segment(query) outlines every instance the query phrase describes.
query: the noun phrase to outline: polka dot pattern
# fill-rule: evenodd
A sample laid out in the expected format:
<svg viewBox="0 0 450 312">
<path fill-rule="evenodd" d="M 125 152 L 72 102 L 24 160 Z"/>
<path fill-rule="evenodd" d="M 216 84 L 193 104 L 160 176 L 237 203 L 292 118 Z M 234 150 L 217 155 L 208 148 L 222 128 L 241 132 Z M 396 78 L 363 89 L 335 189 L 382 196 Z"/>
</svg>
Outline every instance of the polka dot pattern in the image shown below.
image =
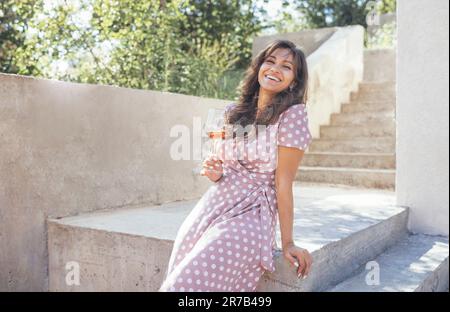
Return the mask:
<svg viewBox="0 0 450 312">
<path fill-rule="evenodd" d="M 312 137 L 308 127 L 308 117 L 306 107 L 306 105 L 302 104 L 297 104 L 290 107 L 280 115 L 279 129 L 278 133 L 277 142 L 278 146 L 293 147 L 303 150 L 306 150 L 312 141 Z"/>
<path fill-rule="evenodd" d="M 245 159 L 223 158 L 224 174 L 223 178 L 209 188 L 197 203 L 182 224 L 177 233 L 168 265 L 160 291 L 192 292 L 197 291 L 226 291 L 230 292 L 255 291 L 261 278 L 265 271 L 274 272 L 273 254 L 276 247 L 275 236 L 275 227 L 277 223 L 277 201 L 275 185 L 275 168 L 272 156 L 269 160 L 244 158 Z M 290 146 L 305 149 L 311 141 L 307 125 L 306 110 L 302 103 L 292 106 L 282 113 L 277 123 L 266 128 L 267 133 L 272 139 L 275 149 L 269 149 L 275 154 L 277 145 Z"/>
</svg>

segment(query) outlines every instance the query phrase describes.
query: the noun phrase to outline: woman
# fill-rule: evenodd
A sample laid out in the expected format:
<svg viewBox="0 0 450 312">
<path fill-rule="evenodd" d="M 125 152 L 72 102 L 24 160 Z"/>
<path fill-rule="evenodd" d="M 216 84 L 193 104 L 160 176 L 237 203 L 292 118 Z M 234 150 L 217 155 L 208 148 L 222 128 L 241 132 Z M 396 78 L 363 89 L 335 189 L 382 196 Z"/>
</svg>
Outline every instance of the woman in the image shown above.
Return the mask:
<svg viewBox="0 0 450 312">
<path fill-rule="evenodd" d="M 293 266 L 297 266 L 296 274 L 300 277 L 306 277 L 310 270 L 312 259 L 308 251 L 295 245 L 293 241 L 293 197 L 292 188 L 298 167 L 304 154 L 312 139 L 308 126 L 306 106 L 308 71 L 304 53 L 288 40 L 277 40 L 270 44 L 256 56 L 248 70 L 242 83 L 239 101 L 227 106 L 225 116 L 226 124 L 236 126 L 258 125 L 256 132 L 259 138 L 263 134 L 274 140 L 262 147 L 258 146 L 258 140 L 250 140 L 248 132 L 244 137 L 244 145 L 248 148 L 242 159 L 236 159 L 237 133 L 233 129 L 233 137 L 224 141 L 232 144 L 231 149 L 222 144 L 219 154 L 205 160 L 203 174 L 215 183 L 202 197 L 186 219 L 177 233 L 165 278 L 159 291 L 255 291 L 258 283 L 265 270 L 274 272 L 273 253 L 275 246 L 275 226 L 279 217 L 283 255 Z M 270 157 L 249 159 L 256 149 L 267 151 Z"/>
</svg>

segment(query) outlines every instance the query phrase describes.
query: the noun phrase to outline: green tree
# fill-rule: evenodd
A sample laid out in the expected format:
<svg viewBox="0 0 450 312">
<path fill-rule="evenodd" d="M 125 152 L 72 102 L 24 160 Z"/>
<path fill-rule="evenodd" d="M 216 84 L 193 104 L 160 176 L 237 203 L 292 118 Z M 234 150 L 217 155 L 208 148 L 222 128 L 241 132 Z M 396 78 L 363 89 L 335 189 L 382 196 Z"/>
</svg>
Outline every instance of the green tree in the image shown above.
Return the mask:
<svg viewBox="0 0 450 312">
<path fill-rule="evenodd" d="M 183 36 L 196 40 L 210 42 L 219 41 L 224 35 L 228 38 L 239 58 L 235 67 L 239 68 L 247 66 L 252 54 L 252 45 L 253 37 L 263 29 L 263 25 L 256 13 L 265 13 L 264 8 L 257 5 L 257 1 L 253 0 L 188 0 L 189 5 L 182 11 L 186 17 L 186 22 L 179 25 Z"/>
<path fill-rule="evenodd" d="M 34 15 L 35 11 L 42 6 L 42 1 L 30 0 L 15 1 L 13 0 L 0 0 L 0 72 L 11 73 L 17 73 L 18 71 L 14 57 L 18 48 L 24 45 L 26 34 L 29 28 L 28 22 Z"/>
<path fill-rule="evenodd" d="M 382 14 L 391 13 L 396 13 L 396 0 L 383 0 L 379 2 L 378 8 L 378 12 Z"/>
<path fill-rule="evenodd" d="M 225 1 L 206 1 L 213 6 L 204 6 L 189 0 L 173 0 L 169 1 L 151 0 L 66 0 L 53 3 L 44 7 L 29 21 L 30 29 L 24 44 L 16 50 L 16 65 L 20 74 L 82 82 L 109 84 L 127 87 L 167 91 L 203 96 L 229 98 L 233 96 L 230 91 L 238 82 L 233 77 L 240 76 L 238 62 L 247 62 L 251 55 L 251 40 L 253 33 L 258 30 L 258 22 L 251 13 L 252 0 L 234 0 L 235 6 L 229 10 L 225 10 Z M 193 19 L 192 12 L 205 18 Z M 245 3 L 248 7 L 237 11 Z M 230 23 L 233 19 L 239 22 Z"/>
<path fill-rule="evenodd" d="M 380 0 L 376 1 L 372 0 L 296 0 L 297 9 L 303 14 L 310 29 L 311 28 L 316 28 L 342 26 L 353 25 L 361 25 L 367 28 L 366 18 L 367 14 L 375 7 L 376 11 L 381 14 L 395 12 L 396 4 L 396 0 Z"/>
<path fill-rule="evenodd" d="M 297 7 L 304 16 L 310 28 L 318 28 L 340 26 L 355 25 L 357 24 L 367 26 L 365 20 L 367 12 L 367 3 L 371 0 L 297 0 Z"/>
</svg>

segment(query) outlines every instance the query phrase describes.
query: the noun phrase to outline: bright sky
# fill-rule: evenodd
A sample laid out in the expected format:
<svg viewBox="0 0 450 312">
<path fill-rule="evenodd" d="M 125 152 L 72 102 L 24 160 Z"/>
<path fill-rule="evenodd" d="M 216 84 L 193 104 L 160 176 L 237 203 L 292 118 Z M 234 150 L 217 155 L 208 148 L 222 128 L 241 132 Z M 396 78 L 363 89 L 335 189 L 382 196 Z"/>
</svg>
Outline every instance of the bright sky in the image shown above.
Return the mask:
<svg viewBox="0 0 450 312">
<path fill-rule="evenodd" d="M 258 0 L 261 4 L 266 10 L 270 17 L 274 18 L 275 17 L 276 17 L 282 7 L 282 1 L 280 0 L 270 0 L 266 5 L 262 0 Z"/>
<path fill-rule="evenodd" d="M 270 19 L 277 19 L 282 12 L 283 10 L 286 11 L 290 11 L 295 16 L 296 16 L 294 7 L 294 1 L 289 1 L 290 5 L 286 8 L 283 9 L 282 2 L 284 1 L 280 0 L 270 0 L 267 4 L 266 2 L 265 4 L 263 0 L 256 0 L 256 2 L 259 6 L 264 8 L 267 12 L 269 20 Z M 264 34 L 268 35 L 274 33 L 276 29 L 268 29 L 264 31 Z"/>
</svg>

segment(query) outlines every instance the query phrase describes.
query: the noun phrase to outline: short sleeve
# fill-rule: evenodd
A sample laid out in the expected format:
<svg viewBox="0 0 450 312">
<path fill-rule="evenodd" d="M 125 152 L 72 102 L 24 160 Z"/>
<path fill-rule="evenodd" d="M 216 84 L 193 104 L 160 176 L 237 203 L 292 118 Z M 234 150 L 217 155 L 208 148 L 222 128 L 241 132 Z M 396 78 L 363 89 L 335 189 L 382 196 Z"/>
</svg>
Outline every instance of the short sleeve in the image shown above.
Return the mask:
<svg viewBox="0 0 450 312">
<path fill-rule="evenodd" d="M 227 112 L 231 110 L 236 104 L 237 103 L 232 102 L 234 103 L 231 103 L 227 104 L 225 108 L 225 112 Z"/>
<path fill-rule="evenodd" d="M 290 107 L 280 115 L 279 128 L 278 127 L 277 145 L 282 146 L 290 147 L 294 147 L 302 150 L 306 150 L 312 141 L 312 137 L 308 127 L 309 123 L 307 114 L 306 105 L 302 104 L 297 104 Z"/>
<path fill-rule="evenodd" d="M 224 115 L 223 117 L 226 122 L 228 116 L 230 112 L 237 104 L 233 102 L 234 103 L 227 104 L 225 108 L 224 109 Z"/>
</svg>

